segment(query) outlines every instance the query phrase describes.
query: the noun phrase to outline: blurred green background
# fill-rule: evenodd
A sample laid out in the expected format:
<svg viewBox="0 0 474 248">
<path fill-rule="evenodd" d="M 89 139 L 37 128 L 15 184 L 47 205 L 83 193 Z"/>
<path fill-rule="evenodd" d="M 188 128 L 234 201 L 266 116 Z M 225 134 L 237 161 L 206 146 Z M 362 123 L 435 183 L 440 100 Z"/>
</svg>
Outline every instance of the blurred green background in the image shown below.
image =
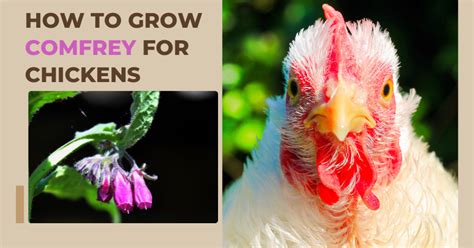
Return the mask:
<svg viewBox="0 0 474 248">
<path fill-rule="evenodd" d="M 317 18 L 323 18 L 322 3 L 327 3 L 341 11 L 347 22 L 367 18 L 380 23 L 383 29 L 387 29 L 398 52 L 401 65 L 399 82 L 404 92 L 413 87 L 423 99 L 413 119 L 416 132 L 430 144 L 430 149 L 438 155 L 447 169 L 457 176 L 457 148 L 458 142 L 457 115 L 457 1 L 433 0 L 409 1 L 311 1 L 307 0 L 293 1 L 259 0 L 223 0 L 223 32 L 224 36 L 223 53 L 223 137 L 224 187 L 241 175 L 243 163 L 260 138 L 264 128 L 266 106 L 265 101 L 267 97 L 283 94 L 283 77 L 281 71 L 282 61 L 287 52 L 289 44 L 299 30 L 313 24 Z"/>
</svg>

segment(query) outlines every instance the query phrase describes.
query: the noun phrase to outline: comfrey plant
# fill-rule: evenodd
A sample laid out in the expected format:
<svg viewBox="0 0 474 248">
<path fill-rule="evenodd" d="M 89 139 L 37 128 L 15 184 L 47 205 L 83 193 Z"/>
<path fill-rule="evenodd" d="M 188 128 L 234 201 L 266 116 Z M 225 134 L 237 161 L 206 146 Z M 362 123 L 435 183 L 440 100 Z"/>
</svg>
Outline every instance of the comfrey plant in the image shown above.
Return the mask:
<svg viewBox="0 0 474 248">
<path fill-rule="evenodd" d="M 145 183 L 144 179 L 152 180 L 156 180 L 158 176 L 150 176 L 145 172 L 146 164 L 139 168 L 131 156 L 126 152 L 124 152 L 125 156 L 132 166 L 130 171 L 126 171 L 123 167 L 120 161 L 119 153 L 114 151 L 113 153 L 108 152 L 104 155 L 98 154 L 94 156 L 83 158 L 74 165 L 75 169 L 79 172 L 88 180 L 98 188 L 97 199 L 103 202 L 108 202 L 113 198 L 118 208 L 123 212 L 129 213 L 133 208 L 134 203 L 139 209 L 147 209 L 152 207 L 152 195 Z"/>
<path fill-rule="evenodd" d="M 130 109 L 131 113 L 131 120 L 129 124 L 116 129 L 115 123 L 98 124 L 90 129 L 82 132 L 76 132 L 75 138 L 62 146 L 52 153 L 34 170 L 29 180 L 29 209 L 30 217 L 34 197 L 41 193 L 49 193 L 61 198 L 75 200 L 84 198 L 94 209 L 108 211 L 114 222 L 120 222 L 119 210 L 125 213 L 130 213 L 134 207 L 145 210 L 152 207 L 152 195 L 144 180 L 157 180 L 157 176 L 145 173 L 146 163 L 140 167 L 126 150 L 131 147 L 142 138 L 150 127 L 158 105 L 159 92 L 152 91 L 132 92 L 133 102 Z M 29 120 L 44 104 L 74 96 L 80 92 L 30 92 L 29 99 Z M 72 166 L 59 165 L 65 158 L 79 148 L 87 144 L 92 144 L 97 150 L 97 154 L 93 156 L 82 158 Z"/>
</svg>

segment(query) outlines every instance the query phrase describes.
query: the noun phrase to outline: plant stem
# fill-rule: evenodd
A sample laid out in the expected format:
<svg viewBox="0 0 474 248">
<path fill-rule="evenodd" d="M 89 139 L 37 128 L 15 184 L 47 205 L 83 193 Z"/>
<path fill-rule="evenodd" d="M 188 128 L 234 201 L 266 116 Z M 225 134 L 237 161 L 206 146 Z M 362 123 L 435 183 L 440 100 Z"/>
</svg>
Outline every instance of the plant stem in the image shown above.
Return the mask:
<svg viewBox="0 0 474 248">
<path fill-rule="evenodd" d="M 56 165 L 77 149 L 82 146 L 93 141 L 99 141 L 105 139 L 109 140 L 113 140 L 115 136 L 113 132 L 102 132 L 104 133 L 92 134 L 86 135 L 79 138 L 74 139 L 67 143 L 62 146 L 48 156 L 33 172 L 29 179 L 29 195 L 28 208 L 29 218 L 31 218 L 32 201 L 35 196 L 35 190 L 40 180 L 48 175 L 52 169 L 54 169 Z"/>
</svg>

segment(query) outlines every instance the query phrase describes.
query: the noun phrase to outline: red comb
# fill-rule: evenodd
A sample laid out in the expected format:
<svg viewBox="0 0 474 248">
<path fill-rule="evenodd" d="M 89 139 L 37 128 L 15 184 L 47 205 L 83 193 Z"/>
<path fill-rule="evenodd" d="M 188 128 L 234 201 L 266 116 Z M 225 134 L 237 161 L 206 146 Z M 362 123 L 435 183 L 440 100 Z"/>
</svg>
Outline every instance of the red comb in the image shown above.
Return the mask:
<svg viewBox="0 0 474 248">
<path fill-rule="evenodd" d="M 347 31 L 345 22 L 342 14 L 331 6 L 327 4 L 323 4 L 322 8 L 323 8 L 325 19 L 333 21 L 331 26 L 334 27 L 333 31 L 333 35 L 331 47 L 327 63 L 327 68 L 329 68 L 326 75 L 326 79 L 333 78 L 337 79 L 340 70 L 342 70 L 343 74 L 347 74 L 348 73 L 353 74 L 354 70 L 353 65 L 353 56 L 351 48 L 349 45 L 348 38 L 349 35 Z"/>
<path fill-rule="evenodd" d="M 339 24 L 345 24 L 344 19 L 341 13 L 336 10 L 331 6 L 327 4 L 323 4 L 322 6 L 324 13 L 324 15 L 327 20 L 334 19 L 335 19 L 335 23 L 332 25 Z"/>
</svg>

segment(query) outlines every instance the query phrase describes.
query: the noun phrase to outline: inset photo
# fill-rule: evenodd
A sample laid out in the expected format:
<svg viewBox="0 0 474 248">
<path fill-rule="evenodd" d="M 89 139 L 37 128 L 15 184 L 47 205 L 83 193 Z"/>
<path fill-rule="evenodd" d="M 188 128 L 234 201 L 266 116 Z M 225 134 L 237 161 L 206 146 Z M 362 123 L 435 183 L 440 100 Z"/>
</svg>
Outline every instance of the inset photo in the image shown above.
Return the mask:
<svg viewBox="0 0 474 248">
<path fill-rule="evenodd" d="M 31 91 L 28 96 L 29 106 L 29 159 L 28 210 L 30 223 L 216 223 L 218 219 L 218 93 L 213 91 L 160 91 L 91 91 L 87 92 L 71 91 Z"/>
</svg>

